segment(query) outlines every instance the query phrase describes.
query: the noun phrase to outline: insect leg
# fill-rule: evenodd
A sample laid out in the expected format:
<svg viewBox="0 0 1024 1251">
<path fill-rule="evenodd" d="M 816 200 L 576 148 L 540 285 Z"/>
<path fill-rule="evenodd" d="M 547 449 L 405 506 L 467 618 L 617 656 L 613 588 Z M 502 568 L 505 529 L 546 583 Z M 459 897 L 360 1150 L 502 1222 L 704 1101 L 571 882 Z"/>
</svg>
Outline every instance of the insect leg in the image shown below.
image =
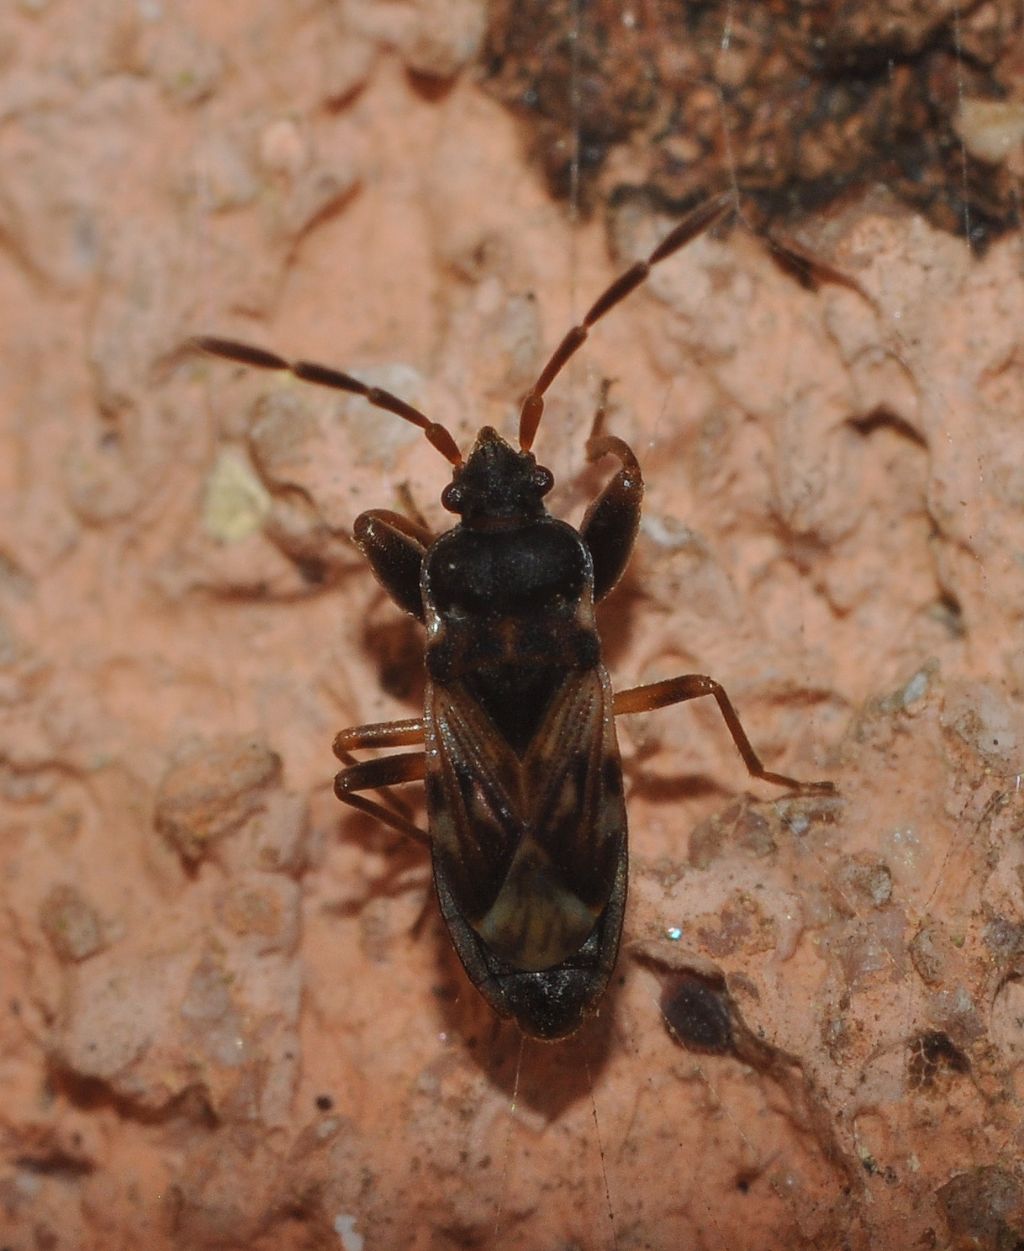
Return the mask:
<svg viewBox="0 0 1024 1251">
<path fill-rule="evenodd" d="M 351 753 L 355 750 L 392 747 L 421 744 L 424 740 L 424 728 L 422 719 L 411 718 L 397 721 L 366 724 L 345 729 L 339 732 L 333 743 L 334 754 L 347 766 L 354 767 L 361 763 Z M 410 810 L 407 804 L 391 791 L 382 788 L 381 797 L 392 812 L 402 819 L 408 821 Z"/>
<path fill-rule="evenodd" d="M 423 555 L 434 538 L 416 522 L 399 513 L 386 510 L 372 510 L 358 515 L 353 528 L 354 541 L 370 565 L 377 580 L 398 606 L 423 622 L 424 612 L 420 588 L 420 577 Z"/>
<path fill-rule="evenodd" d="M 400 720 L 366 724 L 347 728 L 339 732 L 334 739 L 333 748 L 335 755 L 346 764 L 353 765 L 357 763 L 350 753 L 355 750 L 415 745 L 422 744 L 424 740 L 424 722 L 422 718 L 409 718 Z"/>
<path fill-rule="evenodd" d="M 642 473 L 635 455 L 624 441 L 614 436 L 594 434 L 587 443 L 587 456 L 592 462 L 608 454 L 618 457 L 622 466 L 587 510 L 581 528 L 581 535 L 591 554 L 594 567 L 594 599 L 598 602 L 615 586 L 625 568 L 633 547 L 639 523 L 643 491 Z M 594 428 L 599 426 L 601 410 Z"/>
<path fill-rule="evenodd" d="M 374 817 L 392 828 L 425 844 L 429 844 L 429 834 L 404 817 L 377 802 L 355 792 L 370 789 L 378 789 L 405 782 L 422 780 L 425 776 L 426 758 L 424 751 L 390 756 L 371 761 L 351 764 L 336 775 L 334 789 L 339 800 Z"/>
<path fill-rule="evenodd" d="M 793 789 L 824 793 L 835 792 L 834 784 L 826 781 L 807 783 L 765 769 L 747 737 L 737 713 L 723 687 L 715 680 L 707 676 L 692 674 L 677 677 L 615 693 L 613 708 L 616 716 L 652 710 L 707 695 L 713 696 L 751 776 Z"/>
</svg>

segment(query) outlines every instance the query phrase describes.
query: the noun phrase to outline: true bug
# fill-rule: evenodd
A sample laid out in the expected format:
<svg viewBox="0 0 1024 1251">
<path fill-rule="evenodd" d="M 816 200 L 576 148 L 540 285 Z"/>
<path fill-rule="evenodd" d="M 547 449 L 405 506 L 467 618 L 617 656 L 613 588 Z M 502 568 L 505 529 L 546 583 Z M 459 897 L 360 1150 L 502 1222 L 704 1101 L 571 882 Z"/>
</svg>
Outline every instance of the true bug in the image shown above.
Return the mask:
<svg viewBox="0 0 1024 1251">
<path fill-rule="evenodd" d="M 694 209 L 649 256 L 616 278 L 561 341 L 521 405 L 518 452 L 489 426 L 482 429 L 466 459 L 448 430 L 399 398 L 326 366 L 292 360 L 234 341 L 202 336 L 192 345 L 214 355 L 356 394 L 418 427 L 454 468 L 440 502 L 461 520 L 437 537 L 419 521 L 392 511 L 370 510 L 356 518 L 353 538 L 394 603 L 426 626 L 424 716 L 355 727 L 339 732 L 333 748 L 344 765 L 334 785 L 340 800 L 429 845 L 438 900 L 452 942 L 470 978 L 498 1015 L 515 1018 L 524 1033 L 546 1040 L 570 1035 L 602 997 L 616 961 L 627 889 L 627 825 L 614 716 L 654 709 L 708 694 L 714 697 L 751 776 L 794 789 L 803 784 L 763 768 L 724 689 L 708 676 L 686 675 L 613 694 L 603 660 L 593 611 L 623 574 L 638 530 L 644 481 L 634 452 L 618 437 L 593 433 L 586 450 L 591 461 L 612 454 L 622 466 L 588 509 L 579 531 L 547 513 L 543 500 L 554 480 L 531 452 L 550 385 L 601 318 L 643 282 L 652 268 L 716 223 L 730 203 L 724 195 Z M 429 832 L 414 826 L 387 787 L 425 780 Z M 357 763 L 353 750 L 405 746 L 420 749 Z M 388 806 L 361 793 L 378 789 Z"/>
</svg>

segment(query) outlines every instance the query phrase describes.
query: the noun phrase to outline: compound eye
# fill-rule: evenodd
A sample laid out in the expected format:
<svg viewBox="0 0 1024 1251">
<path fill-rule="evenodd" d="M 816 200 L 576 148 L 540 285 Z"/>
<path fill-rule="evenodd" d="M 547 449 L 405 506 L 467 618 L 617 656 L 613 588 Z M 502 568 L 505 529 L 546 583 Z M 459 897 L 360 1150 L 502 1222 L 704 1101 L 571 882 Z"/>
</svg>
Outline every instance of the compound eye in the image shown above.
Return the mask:
<svg viewBox="0 0 1024 1251">
<path fill-rule="evenodd" d="M 548 493 L 552 487 L 554 482 L 554 478 L 552 472 L 544 466 L 538 466 L 535 470 L 533 476 L 533 483 L 539 494 L 543 495 Z"/>
<path fill-rule="evenodd" d="M 441 501 L 442 506 L 447 510 L 456 514 L 461 512 L 463 501 L 463 492 L 457 483 L 453 482 L 447 485 L 442 492 Z"/>
</svg>

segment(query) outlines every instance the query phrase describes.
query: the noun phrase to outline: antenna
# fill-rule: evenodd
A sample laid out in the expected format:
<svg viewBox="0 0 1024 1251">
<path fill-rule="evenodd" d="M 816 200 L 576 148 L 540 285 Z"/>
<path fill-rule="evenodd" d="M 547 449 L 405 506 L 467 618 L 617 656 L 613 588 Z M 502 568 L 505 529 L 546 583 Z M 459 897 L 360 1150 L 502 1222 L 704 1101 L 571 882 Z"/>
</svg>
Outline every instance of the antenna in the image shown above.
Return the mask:
<svg viewBox="0 0 1024 1251">
<path fill-rule="evenodd" d="M 395 415 L 421 429 L 430 443 L 455 467 L 463 464 L 463 457 L 453 437 L 444 426 L 430 421 L 421 411 L 386 390 L 368 385 L 341 371 L 308 361 L 289 361 L 268 351 L 233 340 L 199 335 L 187 341 L 190 348 L 246 365 L 291 374 L 302 381 L 359 395 L 372 405 Z"/>
<path fill-rule="evenodd" d="M 544 409 L 544 395 L 565 365 L 586 340 L 592 326 L 646 280 L 653 266 L 669 257 L 712 226 L 735 203 L 732 191 L 718 195 L 700 205 L 684 218 L 652 252 L 646 260 L 638 261 L 610 284 L 592 305 L 582 320 L 567 333 L 550 358 L 523 402 L 520 415 L 519 443 L 522 450 L 527 452 L 532 447 Z"/>
</svg>

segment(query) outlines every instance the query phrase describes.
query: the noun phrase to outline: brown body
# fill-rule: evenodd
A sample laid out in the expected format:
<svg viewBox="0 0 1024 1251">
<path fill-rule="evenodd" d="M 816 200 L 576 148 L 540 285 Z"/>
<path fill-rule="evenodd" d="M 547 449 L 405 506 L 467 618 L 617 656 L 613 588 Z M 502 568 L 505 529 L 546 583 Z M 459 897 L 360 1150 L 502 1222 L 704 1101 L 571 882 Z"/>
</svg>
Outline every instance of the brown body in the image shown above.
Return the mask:
<svg viewBox="0 0 1024 1251">
<path fill-rule="evenodd" d="M 795 779 L 763 769 L 722 686 L 704 675 L 687 675 L 615 694 L 603 665 L 593 609 L 622 576 L 637 533 L 643 489 L 640 466 L 624 441 L 599 433 L 600 413 L 586 451 L 591 460 L 614 455 L 622 466 L 590 507 L 579 531 L 547 514 L 543 501 L 553 479 L 530 452 L 543 413 L 545 392 L 596 322 L 644 281 L 652 266 L 666 259 L 721 217 L 728 203 L 721 197 L 696 208 L 652 253 L 614 281 L 561 341 L 522 404 L 518 451 L 486 427 L 465 460 L 449 431 L 397 397 L 329 367 L 294 361 L 230 340 L 207 338 L 194 341 L 204 351 L 257 367 L 289 371 L 302 379 L 364 396 L 372 404 L 418 426 L 454 468 L 441 502 L 461 520 L 437 538 L 418 519 L 379 509 L 357 517 L 353 537 L 395 603 L 425 625 L 426 700 L 423 718 L 352 727 L 336 736 L 335 752 L 346 766 L 334 781 L 338 798 L 430 846 L 441 914 L 468 975 L 498 1014 L 515 1018 L 524 1033 L 548 1040 L 571 1034 L 600 1001 L 614 967 L 622 929 L 627 883 L 626 813 L 614 718 L 706 695 L 714 697 L 752 776 L 797 788 Z M 425 780 L 429 831 L 419 830 L 391 786 Z M 418 750 L 358 763 L 353 750 L 415 746 Z"/>
<path fill-rule="evenodd" d="M 424 560 L 422 590 L 426 613 L 426 789 L 434 873 L 441 910 L 454 945 L 472 979 L 498 1013 L 516 1017 L 542 1038 L 570 1033 L 604 991 L 617 955 L 627 877 L 626 815 L 609 677 L 602 663 L 594 616 L 593 563 L 585 542 L 571 526 L 547 516 L 491 532 L 458 527 L 434 543 Z M 500 444 L 507 457 L 523 456 Z"/>
</svg>

